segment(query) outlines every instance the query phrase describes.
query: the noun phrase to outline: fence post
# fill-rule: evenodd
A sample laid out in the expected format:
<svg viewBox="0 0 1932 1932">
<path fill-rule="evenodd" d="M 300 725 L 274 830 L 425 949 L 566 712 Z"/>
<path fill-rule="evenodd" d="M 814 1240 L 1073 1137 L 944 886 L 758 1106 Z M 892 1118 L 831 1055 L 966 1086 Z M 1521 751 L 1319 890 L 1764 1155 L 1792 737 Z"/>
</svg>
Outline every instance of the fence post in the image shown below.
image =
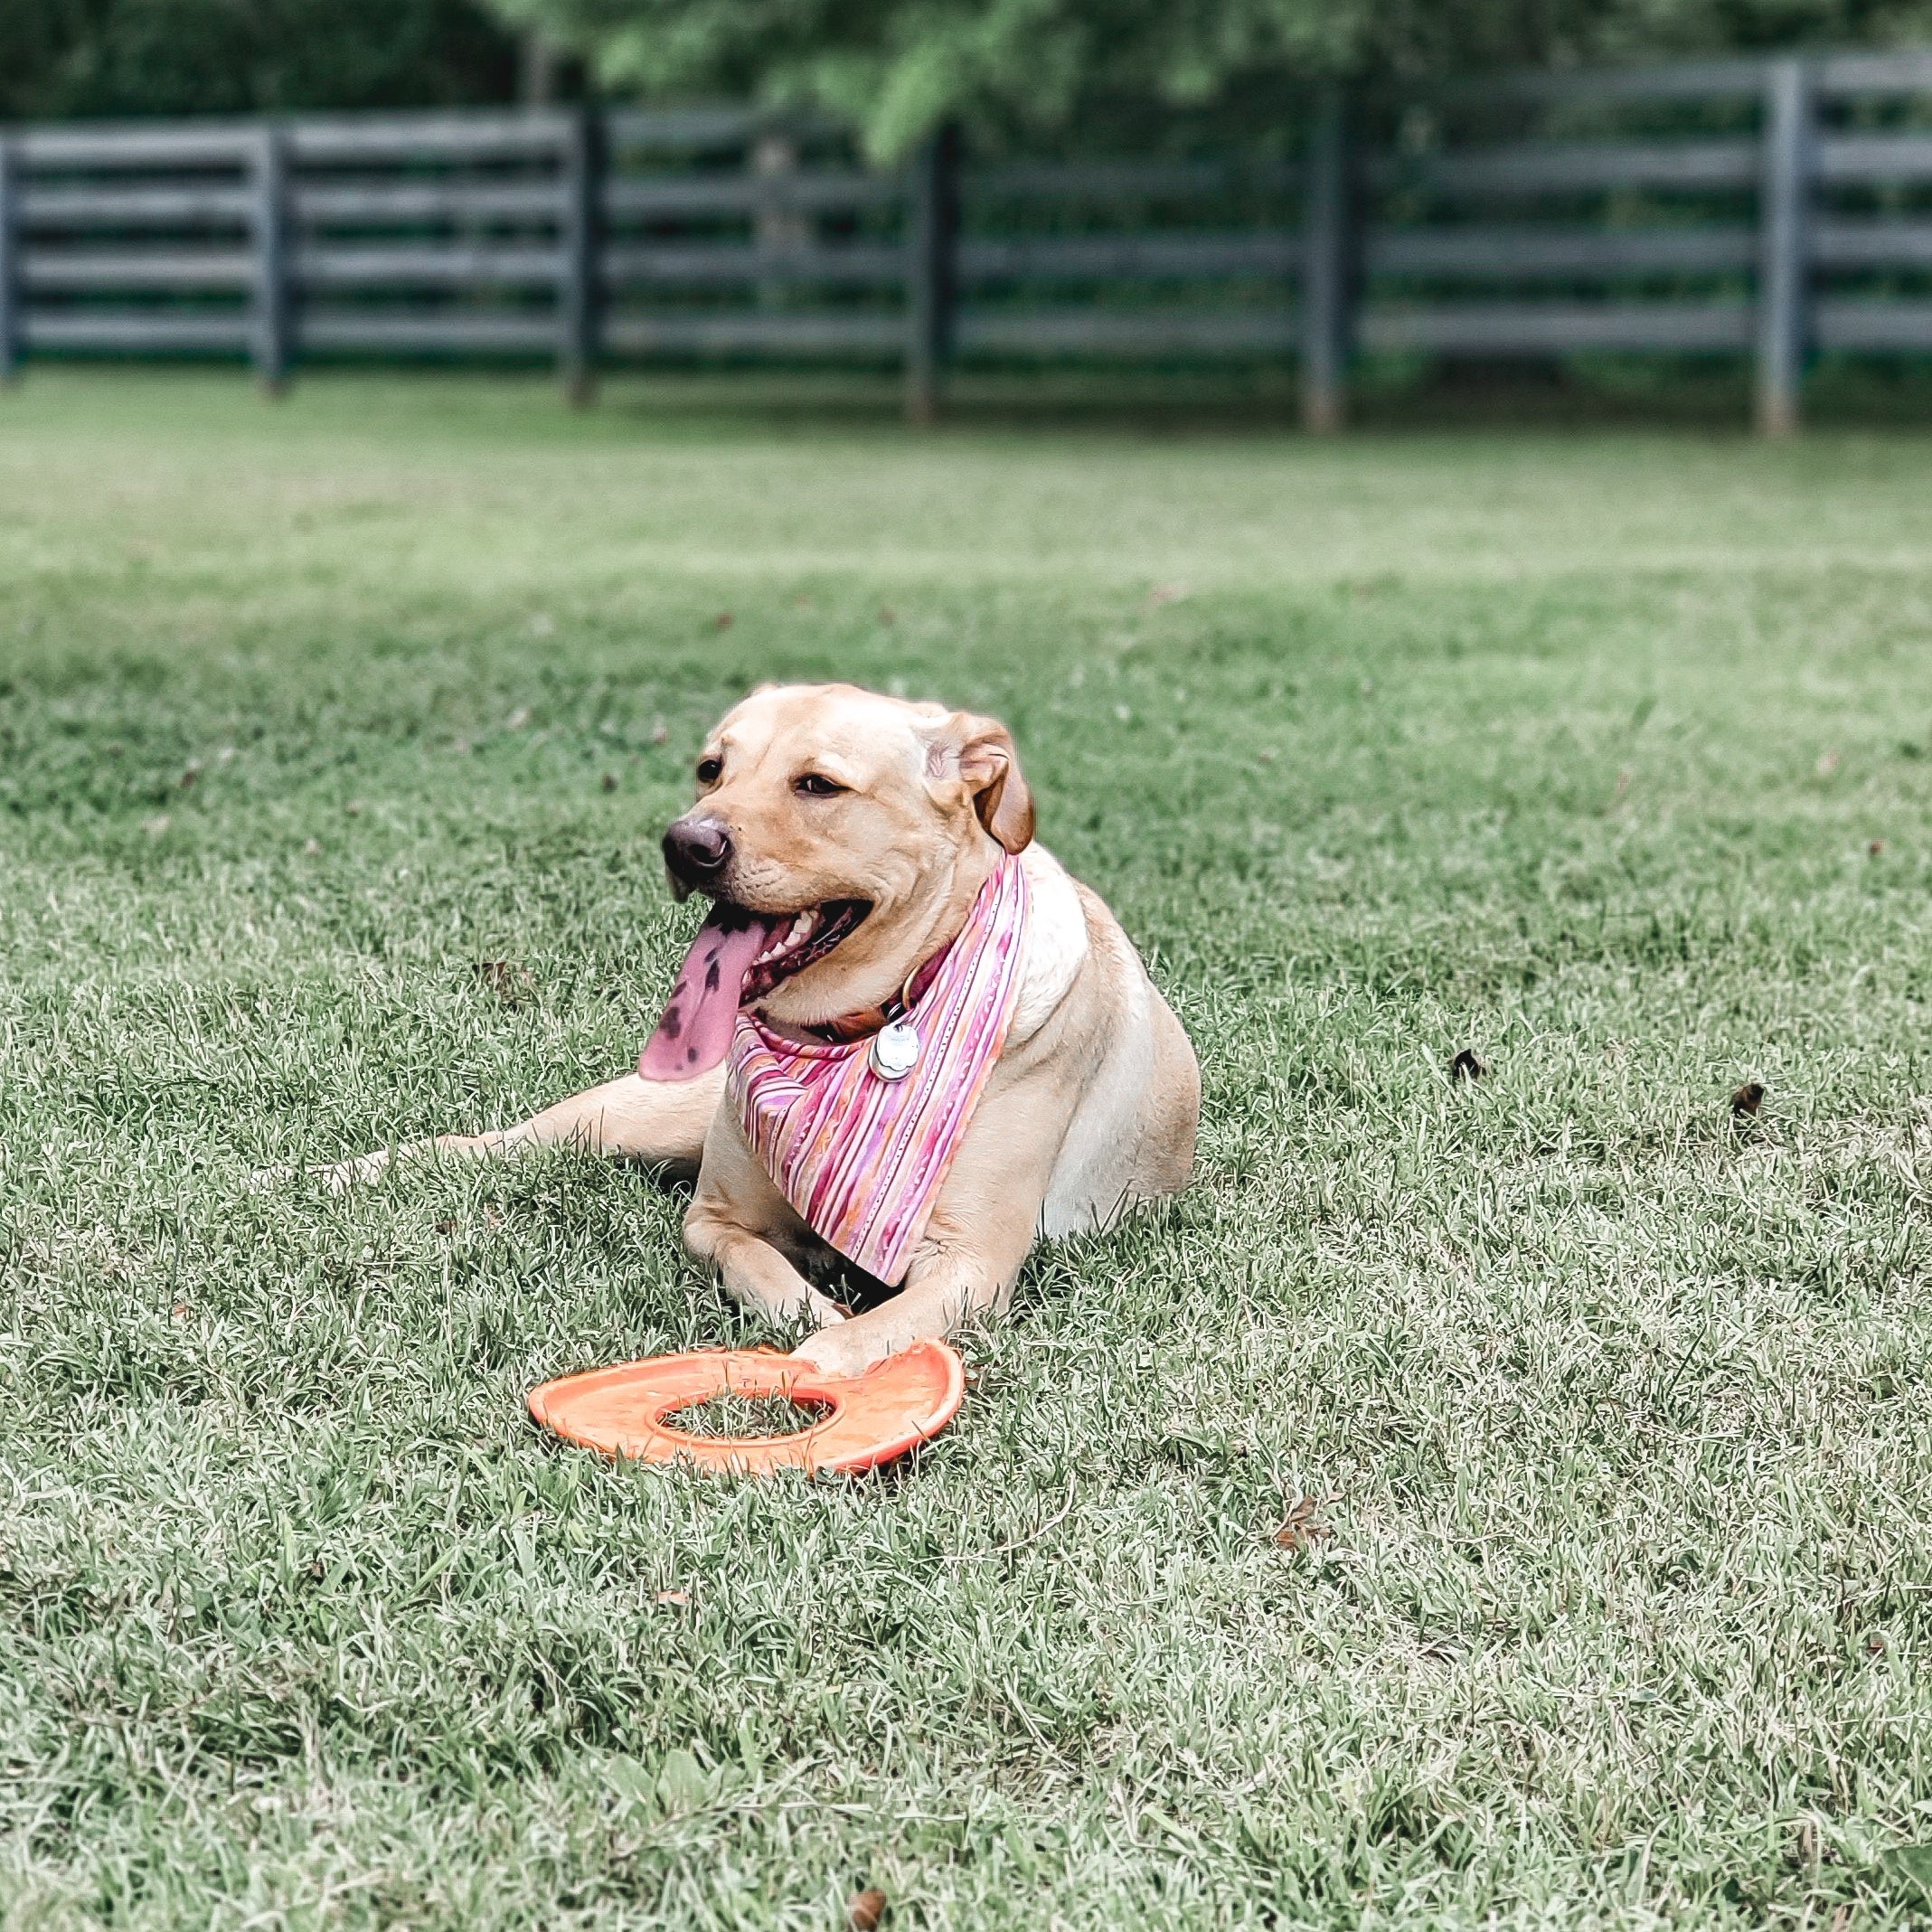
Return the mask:
<svg viewBox="0 0 1932 1932">
<path fill-rule="evenodd" d="M 18 379 L 24 346 L 24 331 L 21 309 L 24 295 L 18 272 L 23 173 L 17 150 L 5 136 L 0 134 L 0 385 L 10 384 Z"/>
<path fill-rule="evenodd" d="M 1810 253 L 1808 231 L 1814 156 L 1813 79 L 1805 61 L 1788 57 L 1774 61 L 1767 71 L 1760 193 L 1756 362 L 1756 423 L 1761 435 L 1788 435 L 1799 426 L 1801 383 L 1810 333 Z"/>
<path fill-rule="evenodd" d="M 759 195 L 753 219 L 753 243 L 762 256 L 781 258 L 805 246 L 811 236 L 810 225 L 796 205 L 796 184 L 799 158 L 797 137 L 789 128 L 773 126 L 758 134 L 748 156 Z M 781 272 L 758 281 L 755 294 L 760 307 L 783 307 L 788 292 L 786 276 Z"/>
<path fill-rule="evenodd" d="M 956 249 L 958 221 L 958 131 L 949 123 L 936 131 L 913 159 L 909 178 L 907 339 L 905 351 L 906 414 L 914 424 L 930 424 L 938 413 L 945 366 L 951 352 L 956 303 Z"/>
<path fill-rule="evenodd" d="M 287 147 L 282 130 L 271 122 L 259 129 L 250 159 L 254 261 L 250 353 L 262 392 L 272 398 L 284 394 L 289 372 L 291 306 L 287 225 Z"/>
<path fill-rule="evenodd" d="M 564 121 L 561 156 L 559 242 L 562 259 L 557 297 L 558 367 L 570 406 L 583 409 L 594 400 L 599 355 L 602 280 L 602 215 L 605 145 L 602 116 L 587 104 L 572 111 Z"/>
<path fill-rule="evenodd" d="M 1311 433 L 1330 434 L 1343 427 L 1352 331 L 1352 280 L 1354 268 L 1352 188 L 1346 97 L 1338 83 L 1324 87 L 1316 102 L 1305 165 L 1303 223 L 1300 396 L 1303 427 Z"/>
</svg>

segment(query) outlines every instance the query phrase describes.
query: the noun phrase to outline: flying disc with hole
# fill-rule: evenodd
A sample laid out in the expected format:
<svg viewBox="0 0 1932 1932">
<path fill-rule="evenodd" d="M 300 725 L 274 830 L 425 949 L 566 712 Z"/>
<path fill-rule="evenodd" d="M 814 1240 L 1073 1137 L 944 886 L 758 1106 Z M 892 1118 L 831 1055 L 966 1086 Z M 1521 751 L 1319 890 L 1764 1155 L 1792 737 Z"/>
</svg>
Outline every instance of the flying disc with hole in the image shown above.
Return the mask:
<svg viewBox="0 0 1932 1932">
<path fill-rule="evenodd" d="M 855 1378 L 827 1377 L 793 1358 L 770 1352 L 706 1351 L 659 1357 L 562 1378 L 532 1390 L 527 1403 L 537 1422 L 567 1440 L 615 1457 L 683 1464 L 721 1472 L 760 1475 L 786 1468 L 857 1474 L 893 1460 L 947 1427 L 964 1400 L 964 1369 L 959 1356 L 943 1342 L 921 1341 Z M 824 1409 L 819 1418 L 795 1434 L 727 1438 L 690 1433 L 669 1425 L 675 1413 L 727 1394 L 753 1398 L 785 1397 L 802 1406 Z"/>
</svg>

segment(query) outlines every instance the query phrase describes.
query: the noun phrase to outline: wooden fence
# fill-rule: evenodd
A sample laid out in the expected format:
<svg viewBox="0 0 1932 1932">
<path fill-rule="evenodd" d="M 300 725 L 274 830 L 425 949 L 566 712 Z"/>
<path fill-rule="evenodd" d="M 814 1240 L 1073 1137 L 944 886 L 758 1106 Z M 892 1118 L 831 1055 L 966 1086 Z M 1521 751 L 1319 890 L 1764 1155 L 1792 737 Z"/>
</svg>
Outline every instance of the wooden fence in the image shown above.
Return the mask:
<svg viewBox="0 0 1932 1932">
<path fill-rule="evenodd" d="M 1795 425 L 1805 363 L 1814 351 L 1932 353 L 1932 50 L 1505 78 L 1398 99 L 1325 95 L 1295 115 L 1268 155 L 975 164 L 947 133 L 897 171 L 866 169 L 839 128 L 728 109 L 489 112 L 0 128 L 0 377 L 36 353 L 246 355 L 271 390 L 306 356 L 417 354 L 549 356 L 580 400 L 606 363 L 726 356 L 863 360 L 902 366 L 912 415 L 934 412 L 948 363 L 1051 357 L 1293 360 L 1311 428 L 1338 426 L 1358 353 L 1504 358 L 1634 351 L 1749 355 L 1764 429 Z"/>
</svg>

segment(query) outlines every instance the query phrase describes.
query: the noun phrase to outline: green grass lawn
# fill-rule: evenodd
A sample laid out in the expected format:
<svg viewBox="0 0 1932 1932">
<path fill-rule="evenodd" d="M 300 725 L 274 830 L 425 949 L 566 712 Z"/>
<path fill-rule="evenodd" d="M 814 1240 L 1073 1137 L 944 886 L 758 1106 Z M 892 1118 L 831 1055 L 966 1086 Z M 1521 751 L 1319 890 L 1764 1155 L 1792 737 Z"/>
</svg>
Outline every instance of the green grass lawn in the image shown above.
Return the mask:
<svg viewBox="0 0 1932 1932">
<path fill-rule="evenodd" d="M 638 384 L 574 420 L 534 382 L 320 377 L 269 409 L 237 376 L 35 372 L 0 410 L 0 1920 L 27 1927 L 835 1927 L 848 1892 L 882 1887 L 896 1927 L 1880 1926 L 1932 1895 L 1931 1320 L 1926 1305 L 1932 1157 L 1932 441 L 1839 435 L 1778 448 L 1692 434 L 1283 436 L 983 426 L 913 438 L 861 414 L 731 410 Z M 724 1484 L 607 1466 L 535 1434 L 521 1397 L 540 1378 L 677 1346 L 767 1340 L 682 1257 L 679 1198 L 583 1156 L 410 1170 L 356 1197 L 249 1189 L 251 1170 L 506 1121 L 632 1060 L 695 916 L 665 895 L 655 851 L 706 723 L 753 681 L 843 676 L 997 712 L 1017 729 L 1048 843 L 1112 900 L 1197 1040 L 1208 1088 L 1197 1185 L 1172 1211 L 1035 1258 L 1009 1321 L 966 1343 L 974 1384 L 959 1422 L 913 1464 L 871 1481 Z"/>
</svg>

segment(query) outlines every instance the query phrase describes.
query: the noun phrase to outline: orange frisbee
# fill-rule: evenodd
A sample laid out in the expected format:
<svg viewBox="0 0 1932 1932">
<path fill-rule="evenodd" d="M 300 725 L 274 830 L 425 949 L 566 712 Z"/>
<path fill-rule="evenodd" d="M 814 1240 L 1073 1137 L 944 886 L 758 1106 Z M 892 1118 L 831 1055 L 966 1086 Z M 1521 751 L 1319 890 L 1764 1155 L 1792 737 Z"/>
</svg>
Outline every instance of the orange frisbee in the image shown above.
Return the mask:
<svg viewBox="0 0 1932 1932">
<path fill-rule="evenodd" d="M 941 1430 L 958 1410 L 964 1395 L 964 1364 L 949 1345 L 921 1340 L 855 1378 L 825 1377 L 792 1358 L 771 1352 L 703 1351 L 654 1358 L 556 1380 L 531 1390 L 527 1404 L 536 1422 L 568 1440 L 613 1456 L 692 1465 L 702 1469 L 759 1475 L 782 1469 L 857 1473 L 890 1462 Z M 754 1398 L 781 1396 L 826 1412 L 801 1431 L 778 1437 L 724 1437 L 693 1434 L 665 1426 L 671 1415 L 727 1393 Z"/>
</svg>

